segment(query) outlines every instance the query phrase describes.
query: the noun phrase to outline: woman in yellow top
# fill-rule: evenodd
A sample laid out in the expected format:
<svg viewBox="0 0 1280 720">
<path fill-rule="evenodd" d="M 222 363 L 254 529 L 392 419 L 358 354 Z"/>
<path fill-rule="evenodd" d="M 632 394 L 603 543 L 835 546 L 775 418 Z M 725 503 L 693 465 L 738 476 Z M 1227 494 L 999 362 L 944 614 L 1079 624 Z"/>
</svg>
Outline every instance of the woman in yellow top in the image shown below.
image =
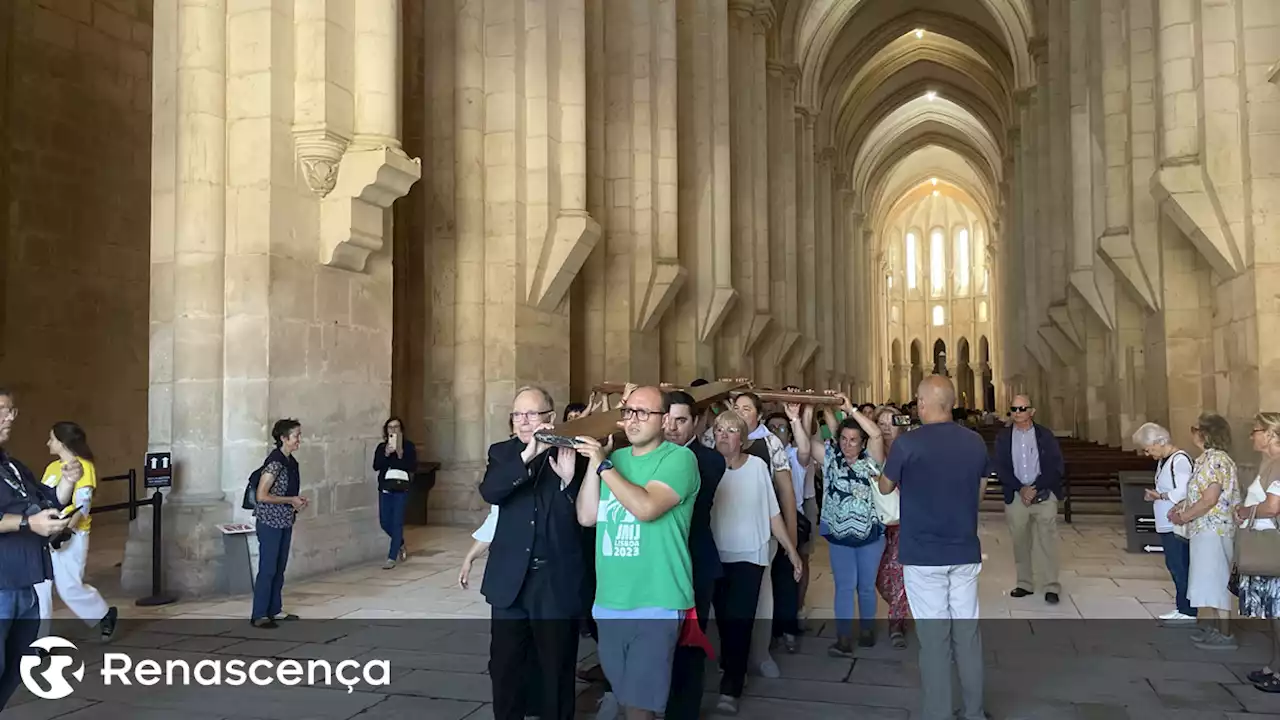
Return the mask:
<svg viewBox="0 0 1280 720">
<path fill-rule="evenodd" d="M 116 626 L 117 608 L 109 607 L 95 588 L 83 582 L 91 523 L 90 513 L 93 494 L 97 483 L 96 470 L 84 430 L 74 422 L 58 422 L 52 427 L 47 444 L 48 450 L 58 458 L 48 465 L 43 476 L 43 483 L 48 486 L 57 486 L 64 468 L 79 462 L 83 469 L 82 478 L 76 483 L 72 497 L 73 513 L 71 519 L 69 536 L 62 538 L 59 547 L 51 552 L 54 579 L 36 586 L 42 621 L 41 635 L 45 634 L 52 611 L 52 591 L 55 585 L 61 599 L 76 616 L 93 626 L 99 626 L 104 640 L 112 636 Z"/>
</svg>

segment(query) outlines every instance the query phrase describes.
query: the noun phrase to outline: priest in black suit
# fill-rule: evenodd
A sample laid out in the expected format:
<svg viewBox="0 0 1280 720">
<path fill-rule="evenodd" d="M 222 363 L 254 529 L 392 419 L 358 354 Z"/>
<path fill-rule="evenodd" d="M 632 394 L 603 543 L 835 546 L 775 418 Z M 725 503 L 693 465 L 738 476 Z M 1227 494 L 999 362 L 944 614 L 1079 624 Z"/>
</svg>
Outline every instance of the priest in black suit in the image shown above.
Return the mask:
<svg viewBox="0 0 1280 720">
<path fill-rule="evenodd" d="M 544 389 L 527 386 L 517 391 L 510 416 L 514 437 L 489 447 L 487 468 L 479 489 L 483 499 L 500 510 L 481 590 L 492 609 L 490 670 L 494 720 L 523 720 L 526 708 L 526 681 L 530 673 L 539 673 L 535 681 L 540 708 L 527 708 L 544 720 L 572 720 L 574 713 L 575 669 L 578 637 L 577 624 L 582 612 L 583 554 L 575 503 L 586 465 L 572 449 L 547 446 L 534 440 L 534 432 L 552 427 L 555 403 Z"/>
</svg>

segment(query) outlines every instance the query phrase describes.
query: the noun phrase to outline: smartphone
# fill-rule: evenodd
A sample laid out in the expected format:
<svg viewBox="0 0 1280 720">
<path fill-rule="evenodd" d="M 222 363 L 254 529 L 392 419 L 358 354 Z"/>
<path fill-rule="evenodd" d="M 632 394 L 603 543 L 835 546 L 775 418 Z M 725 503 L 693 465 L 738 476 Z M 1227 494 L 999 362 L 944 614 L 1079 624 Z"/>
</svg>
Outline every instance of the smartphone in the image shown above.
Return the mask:
<svg viewBox="0 0 1280 720">
<path fill-rule="evenodd" d="M 891 423 L 895 426 L 901 427 L 910 426 L 912 422 L 910 415 L 894 415 Z"/>
<path fill-rule="evenodd" d="M 399 447 L 399 433 L 393 433 L 388 436 L 388 446 L 391 451 L 396 451 Z"/>
<path fill-rule="evenodd" d="M 64 508 L 60 512 L 59 516 L 62 520 L 69 517 L 76 512 L 77 508 L 73 504 Z"/>
<path fill-rule="evenodd" d="M 574 438 L 558 435 L 548 432 L 537 432 L 534 437 L 536 441 L 549 445 L 559 447 L 576 448 L 579 442 Z"/>
</svg>

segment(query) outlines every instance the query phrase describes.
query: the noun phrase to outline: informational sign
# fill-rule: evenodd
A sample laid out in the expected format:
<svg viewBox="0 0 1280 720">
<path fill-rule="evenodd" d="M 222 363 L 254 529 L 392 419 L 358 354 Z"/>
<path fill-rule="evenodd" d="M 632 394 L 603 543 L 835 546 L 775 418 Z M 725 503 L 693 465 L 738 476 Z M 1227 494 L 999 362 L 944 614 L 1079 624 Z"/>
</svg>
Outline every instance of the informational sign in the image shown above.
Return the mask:
<svg viewBox="0 0 1280 720">
<path fill-rule="evenodd" d="M 144 464 L 144 487 L 150 489 L 166 488 L 172 486 L 172 471 L 171 454 L 167 452 L 161 453 L 147 453 Z"/>
</svg>

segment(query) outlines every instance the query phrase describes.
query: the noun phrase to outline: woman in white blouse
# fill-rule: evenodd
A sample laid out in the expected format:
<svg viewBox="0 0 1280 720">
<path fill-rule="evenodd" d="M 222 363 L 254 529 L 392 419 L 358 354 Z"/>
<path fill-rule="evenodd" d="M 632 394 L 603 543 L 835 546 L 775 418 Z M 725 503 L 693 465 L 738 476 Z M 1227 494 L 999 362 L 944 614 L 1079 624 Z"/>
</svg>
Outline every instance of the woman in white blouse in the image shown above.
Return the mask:
<svg viewBox="0 0 1280 720">
<path fill-rule="evenodd" d="M 1237 517 L 1243 525 L 1252 522 L 1254 529 L 1276 529 L 1276 517 L 1280 515 L 1280 412 L 1261 412 L 1255 416 L 1251 433 L 1252 447 L 1262 455 L 1259 473 L 1246 492 L 1243 504 L 1236 509 Z M 1240 574 L 1238 592 L 1240 617 L 1268 620 L 1272 643 L 1271 664 L 1246 675 L 1257 689 L 1269 693 L 1280 693 L 1280 577 Z"/>
<path fill-rule="evenodd" d="M 719 713 L 736 714 L 745 679 L 758 598 L 764 573 L 775 553 L 775 541 L 781 546 L 792 564 L 797 583 L 803 566 L 781 516 L 770 469 L 762 460 L 744 452 L 744 442 L 749 442 L 746 424 L 737 413 L 727 412 L 717 416 L 714 425 L 716 448 L 726 458 L 726 469 L 718 487 L 711 517 L 711 526 L 723 567 L 723 575 L 716 583 L 713 606 L 721 640 L 721 654 L 724 672 L 720 685 Z"/>
<path fill-rule="evenodd" d="M 1145 490 L 1145 499 L 1153 503 L 1154 522 L 1161 541 L 1165 564 L 1175 585 L 1176 601 L 1175 609 L 1160 616 L 1160 620 L 1168 624 L 1191 624 L 1196 621 L 1197 611 L 1186 598 L 1190 564 L 1190 547 L 1185 528 L 1175 527 L 1168 518 L 1169 511 L 1186 498 L 1187 489 L 1193 475 L 1193 461 L 1187 453 L 1173 444 L 1168 430 L 1155 423 L 1146 423 L 1137 429 L 1132 438 L 1135 445 L 1145 454 L 1158 462 L 1154 489 Z"/>
</svg>

